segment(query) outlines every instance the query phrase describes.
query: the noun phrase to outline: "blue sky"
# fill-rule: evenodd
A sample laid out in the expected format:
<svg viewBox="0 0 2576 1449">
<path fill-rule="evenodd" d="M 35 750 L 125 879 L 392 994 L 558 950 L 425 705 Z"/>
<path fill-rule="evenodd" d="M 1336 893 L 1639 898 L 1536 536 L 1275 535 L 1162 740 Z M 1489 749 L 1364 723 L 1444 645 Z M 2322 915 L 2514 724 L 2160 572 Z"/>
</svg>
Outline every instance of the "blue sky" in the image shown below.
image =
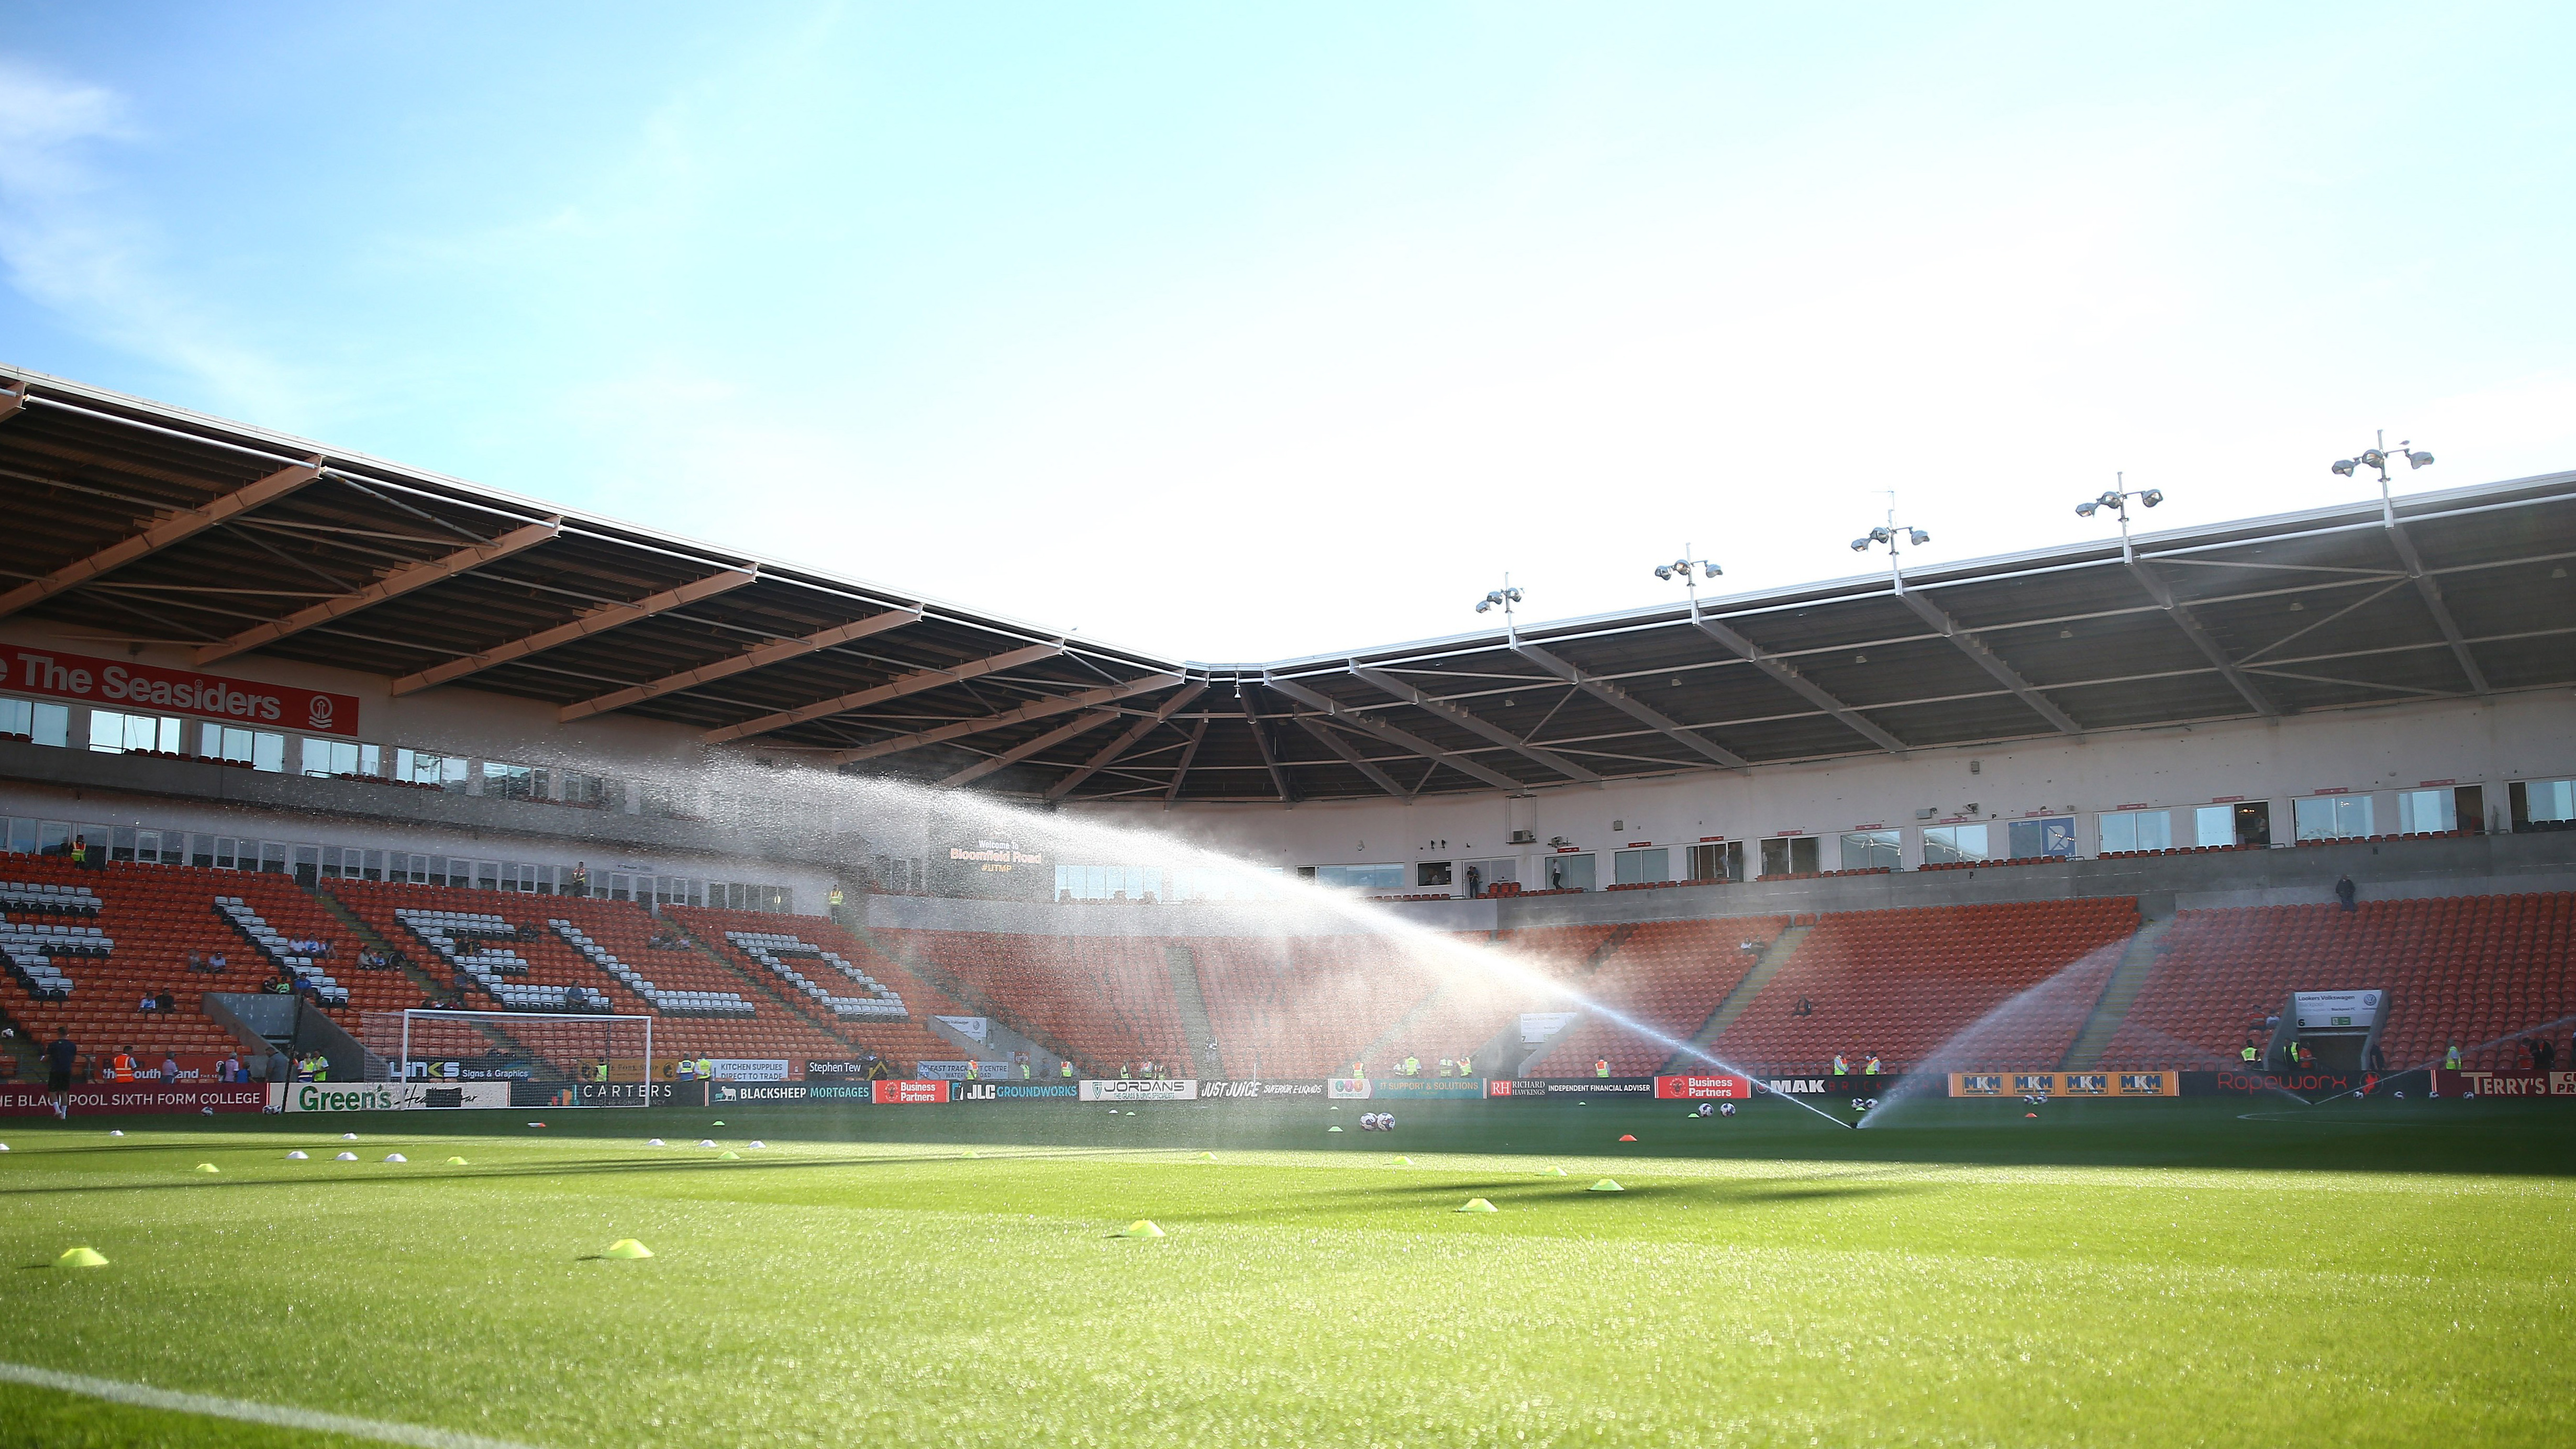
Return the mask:
<svg viewBox="0 0 2576 1449">
<path fill-rule="evenodd" d="M 2360 496 L 2325 468 L 2384 427 L 2440 455 L 2410 486 L 2451 486 L 2576 466 L 2575 113 L 2562 94 L 2576 11 L 2554 6 L 1868 7 L 1635 6 L 211 6 L 16 6 L 0 39 L 0 358 L 710 539 L 1200 660 L 1251 660 L 1451 633 L 1507 569 L 1542 618 L 1658 601 L 1649 566 L 1694 542 L 1745 589 L 1856 572 L 1846 542 L 1896 503 L 1951 558 L 2097 535 L 2070 507 L 2120 471 L 2171 496 L 2157 522 L 2227 518 Z"/>
</svg>

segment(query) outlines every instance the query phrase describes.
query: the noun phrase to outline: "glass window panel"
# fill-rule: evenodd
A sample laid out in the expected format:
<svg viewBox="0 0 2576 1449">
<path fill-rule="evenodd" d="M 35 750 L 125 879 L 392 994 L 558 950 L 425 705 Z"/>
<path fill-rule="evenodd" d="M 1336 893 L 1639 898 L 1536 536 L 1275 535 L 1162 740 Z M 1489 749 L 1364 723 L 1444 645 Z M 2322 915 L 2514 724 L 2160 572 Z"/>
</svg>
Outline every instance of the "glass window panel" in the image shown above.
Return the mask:
<svg viewBox="0 0 2576 1449">
<path fill-rule="evenodd" d="M 2219 847 L 2233 845 L 2235 841 L 2235 824 L 2233 807 L 2225 804 L 2197 808 L 2194 813 L 2194 845 L 2204 847 Z"/>
<path fill-rule="evenodd" d="M 33 723 L 32 716 L 33 704 L 29 701 L 11 698 L 0 698 L 0 734 L 21 735 L 31 735 Z"/>
<path fill-rule="evenodd" d="M 1669 852 L 1667 848 L 1644 848 L 1618 851 L 1614 856 L 1614 884 L 1644 884 L 1670 879 Z M 1446 884 L 1445 870 L 1442 884 Z"/>
<path fill-rule="evenodd" d="M 2070 857 L 2076 854 L 2074 822 L 2071 817 L 2011 821 L 2006 828 L 2008 859 L 2028 859 L 2048 857 Z"/>
<path fill-rule="evenodd" d="M 1924 832 L 1924 861 L 1925 865 L 1982 861 L 1992 858 L 1989 842 L 1989 827 L 1981 824 L 1926 828 Z"/>
<path fill-rule="evenodd" d="M 1543 866 L 1547 889 L 1592 890 L 1597 885 L 1597 860 L 1593 854 L 1554 855 L 1547 858 Z"/>
<path fill-rule="evenodd" d="M 1901 869 L 1901 833 L 1895 830 L 1844 832 L 1840 837 L 1840 870 L 1881 869 Z"/>
<path fill-rule="evenodd" d="M 61 704 L 36 703 L 31 710 L 31 732 L 33 743 L 46 746 L 67 748 L 69 741 L 69 707 Z"/>
</svg>

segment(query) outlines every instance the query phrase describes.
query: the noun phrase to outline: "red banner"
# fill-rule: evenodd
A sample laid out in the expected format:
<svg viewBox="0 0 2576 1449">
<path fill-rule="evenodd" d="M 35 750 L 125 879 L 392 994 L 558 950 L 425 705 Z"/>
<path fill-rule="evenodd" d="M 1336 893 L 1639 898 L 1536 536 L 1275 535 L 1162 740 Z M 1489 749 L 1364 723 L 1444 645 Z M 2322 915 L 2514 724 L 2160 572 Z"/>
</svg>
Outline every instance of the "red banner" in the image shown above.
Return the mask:
<svg viewBox="0 0 2576 1449">
<path fill-rule="evenodd" d="M 269 1098 L 266 1083 L 164 1086 L 148 1082 L 108 1084 L 92 1083 L 73 1087 L 69 1094 L 70 1114 L 199 1113 L 208 1109 L 218 1113 L 263 1112 Z M 40 1085 L 13 1084 L 0 1087 L 0 1116 L 50 1115 L 53 1107 Z"/>
<path fill-rule="evenodd" d="M 1655 1078 L 1655 1094 L 1658 1098 L 1693 1100 L 1751 1100 L 1752 1084 L 1749 1078 L 1733 1075 L 1690 1075 L 1686 1076 L 1659 1076 Z"/>
<path fill-rule="evenodd" d="M 214 719 L 239 725 L 353 738 L 358 734 L 360 703 L 358 697 L 196 672 L 22 647 L 0 655 L 0 686 L 13 691 L 139 712 L 162 712 Z"/>
<path fill-rule="evenodd" d="M 873 1083 L 873 1101 L 878 1104 L 924 1104 L 949 1102 L 950 1083 L 946 1080 L 896 1079 L 880 1079 Z"/>
<path fill-rule="evenodd" d="M 2543 1072 L 2530 1070 L 2494 1071 L 2469 1070 L 2465 1071 L 2437 1070 L 2434 1074 L 2435 1090 L 2443 1096 L 2474 1094 L 2483 1097 L 2576 1097 L 2576 1071 Z"/>
</svg>

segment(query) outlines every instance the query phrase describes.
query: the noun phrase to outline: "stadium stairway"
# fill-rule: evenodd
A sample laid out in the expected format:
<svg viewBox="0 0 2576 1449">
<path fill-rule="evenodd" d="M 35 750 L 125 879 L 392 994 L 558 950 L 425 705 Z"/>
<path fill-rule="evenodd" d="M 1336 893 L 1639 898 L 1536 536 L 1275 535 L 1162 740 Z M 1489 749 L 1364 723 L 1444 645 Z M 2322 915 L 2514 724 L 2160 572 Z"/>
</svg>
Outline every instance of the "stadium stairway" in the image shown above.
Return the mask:
<svg viewBox="0 0 2576 1449">
<path fill-rule="evenodd" d="M 2100 1067 L 2111 1043 L 2149 977 L 2164 933 L 2173 925 L 2173 916 L 2144 924 L 2127 942 L 2121 959 L 2080 1032 L 2058 1067 L 2063 1071 L 2088 1071 Z"/>
<path fill-rule="evenodd" d="M 381 953 L 420 989 L 425 1000 L 445 996 L 449 990 L 423 970 L 409 953 L 377 931 L 336 897 L 320 887 L 306 886 L 305 891 L 323 911 L 337 921 L 366 947 Z"/>
<path fill-rule="evenodd" d="M 696 925 L 667 914 L 665 918 L 677 929 L 678 938 L 686 947 L 725 971 L 735 981 L 747 984 L 739 988 L 758 999 L 764 1007 L 773 1007 L 800 1023 L 838 1039 L 846 1039 L 827 1014 L 792 996 L 756 970 L 736 960 L 725 951 L 702 938 Z"/>
<path fill-rule="evenodd" d="M 1782 969 L 1815 928 L 1811 925 L 1794 925 L 1775 938 L 1763 952 L 1752 969 L 1714 1008 L 1702 1026 L 1688 1039 L 1691 1046 L 1705 1052 L 1757 996 L 1762 988 Z M 1676 1052 L 1663 1068 L 1666 1073 L 1684 1072 L 1706 1066 L 1701 1057 L 1690 1052 Z"/>
<path fill-rule="evenodd" d="M 1221 1066 L 1221 1059 L 1215 1048 L 1215 1034 L 1207 1012 L 1204 993 L 1197 971 L 1195 953 L 1185 946 L 1171 945 L 1164 948 L 1174 999 L 1178 1010 L 1194 1075 L 1204 1077 L 1216 1075 Z"/>
</svg>

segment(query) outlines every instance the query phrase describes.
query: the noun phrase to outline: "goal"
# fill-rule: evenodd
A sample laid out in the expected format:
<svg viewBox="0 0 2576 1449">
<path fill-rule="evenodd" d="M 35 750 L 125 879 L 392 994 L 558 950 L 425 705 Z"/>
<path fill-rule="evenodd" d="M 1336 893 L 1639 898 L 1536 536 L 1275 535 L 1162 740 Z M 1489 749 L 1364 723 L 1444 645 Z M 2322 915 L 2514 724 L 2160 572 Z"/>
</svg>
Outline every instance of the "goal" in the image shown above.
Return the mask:
<svg viewBox="0 0 2576 1449">
<path fill-rule="evenodd" d="M 604 1065 L 608 1082 L 646 1083 L 652 1080 L 654 1018 L 644 1015 L 411 1009 L 363 1013 L 359 1039 L 373 1057 L 382 1059 L 385 1076 L 397 1080 L 523 1080 L 537 1082 L 596 1082 Z"/>
</svg>

